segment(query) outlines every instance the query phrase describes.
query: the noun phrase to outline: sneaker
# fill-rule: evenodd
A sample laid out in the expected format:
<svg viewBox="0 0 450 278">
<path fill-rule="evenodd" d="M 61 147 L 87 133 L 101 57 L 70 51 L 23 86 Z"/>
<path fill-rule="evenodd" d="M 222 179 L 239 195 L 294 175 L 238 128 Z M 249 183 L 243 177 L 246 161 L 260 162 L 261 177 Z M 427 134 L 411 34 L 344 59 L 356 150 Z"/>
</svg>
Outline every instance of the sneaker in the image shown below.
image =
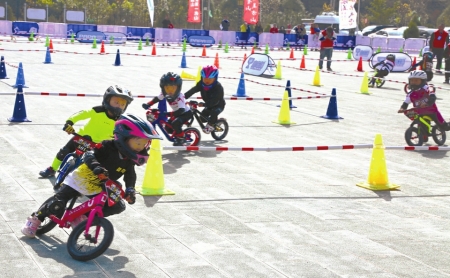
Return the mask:
<svg viewBox="0 0 450 278">
<path fill-rule="evenodd" d="M 442 83 L 446 84 L 450 84 L 449 81 L 450 80 L 447 80 Z"/>
<path fill-rule="evenodd" d="M 73 229 L 79 224 L 88 218 L 87 216 L 83 214 L 83 215 L 80 216 L 73 220 L 71 224 L 72 229 Z"/>
<path fill-rule="evenodd" d="M 40 176 L 45 178 L 48 177 L 55 176 L 55 171 L 51 166 L 49 167 L 44 170 L 39 172 L 39 174 Z"/>
<path fill-rule="evenodd" d="M 185 140 L 185 139 L 186 138 L 182 137 L 177 138 L 179 137 L 175 138 L 175 140 L 173 144 L 173 146 L 184 146 Z"/>
<path fill-rule="evenodd" d="M 27 221 L 24 226 L 21 230 L 22 234 L 23 234 L 27 237 L 32 238 L 34 238 L 36 234 L 37 228 L 40 226 L 41 222 L 36 216 L 29 216 L 27 219 Z"/>
<path fill-rule="evenodd" d="M 331 68 L 327 68 L 327 71 L 333 71 Z"/>
<path fill-rule="evenodd" d="M 436 70 L 436 73 L 441 74 L 442 74 L 442 71 L 440 70 Z"/>
<path fill-rule="evenodd" d="M 208 134 L 213 131 L 214 131 L 214 127 L 208 124 L 206 124 L 205 128 L 202 130 L 207 134 Z"/>
</svg>

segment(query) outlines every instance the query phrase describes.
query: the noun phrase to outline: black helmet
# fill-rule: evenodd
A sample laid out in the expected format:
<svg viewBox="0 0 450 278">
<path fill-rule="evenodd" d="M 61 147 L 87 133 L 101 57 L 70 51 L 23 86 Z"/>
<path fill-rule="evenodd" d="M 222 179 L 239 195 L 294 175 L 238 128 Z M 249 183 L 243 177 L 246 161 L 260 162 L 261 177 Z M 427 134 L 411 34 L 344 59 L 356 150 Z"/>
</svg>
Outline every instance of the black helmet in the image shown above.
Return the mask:
<svg viewBox="0 0 450 278">
<path fill-rule="evenodd" d="M 117 85 L 112 86 L 108 87 L 104 94 L 102 103 L 103 107 L 112 114 L 111 118 L 115 120 L 123 113 L 124 113 L 127 107 L 133 100 L 133 98 L 130 91 L 121 87 Z M 110 104 L 110 100 L 112 96 L 116 96 L 126 100 L 127 103 L 123 111 L 120 108 L 116 107 L 112 107 Z"/>
<path fill-rule="evenodd" d="M 386 59 L 392 62 L 395 62 L 395 57 L 396 59 L 395 55 L 391 54 L 388 54 L 386 57 Z"/>
<path fill-rule="evenodd" d="M 167 100 L 167 101 L 172 102 L 176 100 L 179 96 L 182 88 L 182 81 L 181 77 L 177 74 L 172 72 L 168 72 L 161 77 L 160 82 L 160 87 L 164 96 Z M 164 86 L 168 86 L 169 85 L 176 85 L 177 89 L 174 95 L 170 96 L 165 91 Z"/>
<path fill-rule="evenodd" d="M 156 131 L 151 124 L 136 116 L 130 114 L 126 114 L 120 116 L 118 120 L 115 122 L 114 135 L 114 143 L 117 148 L 121 154 L 134 162 L 138 166 L 145 164 L 147 162 L 149 154 L 148 155 L 149 145 L 143 150 L 141 152 L 137 153 L 131 149 L 128 145 L 127 140 L 133 137 L 143 138 L 150 140 L 154 139 L 161 140 L 161 137 Z"/>
</svg>

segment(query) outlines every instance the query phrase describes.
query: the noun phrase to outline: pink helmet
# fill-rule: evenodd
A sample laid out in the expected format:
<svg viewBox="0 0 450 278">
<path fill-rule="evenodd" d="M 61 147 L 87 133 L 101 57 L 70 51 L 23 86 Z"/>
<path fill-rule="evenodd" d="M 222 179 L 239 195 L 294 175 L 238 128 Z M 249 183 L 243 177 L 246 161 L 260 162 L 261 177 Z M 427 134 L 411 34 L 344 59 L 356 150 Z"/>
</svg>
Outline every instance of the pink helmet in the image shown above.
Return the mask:
<svg viewBox="0 0 450 278">
<path fill-rule="evenodd" d="M 210 85 L 205 85 L 202 80 L 202 84 L 203 88 L 208 89 L 212 87 L 216 84 L 218 77 L 218 68 L 214 65 L 210 65 L 203 67 L 201 71 L 201 77 L 204 78 L 216 78 L 216 80 Z"/>
</svg>

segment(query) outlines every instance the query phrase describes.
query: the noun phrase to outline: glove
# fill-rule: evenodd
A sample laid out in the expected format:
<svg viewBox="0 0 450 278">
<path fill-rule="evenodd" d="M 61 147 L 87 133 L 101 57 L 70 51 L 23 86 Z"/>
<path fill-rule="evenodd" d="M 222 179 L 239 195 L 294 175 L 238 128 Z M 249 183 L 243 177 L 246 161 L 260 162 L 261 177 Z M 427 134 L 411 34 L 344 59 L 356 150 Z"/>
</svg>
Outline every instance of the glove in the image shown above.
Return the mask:
<svg viewBox="0 0 450 278">
<path fill-rule="evenodd" d="M 63 130 L 69 134 L 71 134 L 75 131 L 72 125 L 73 125 L 72 123 L 68 122 L 67 121 L 63 128 Z"/>
<path fill-rule="evenodd" d="M 93 173 L 98 176 L 98 178 L 102 181 L 103 181 L 107 180 L 109 175 L 108 170 L 100 166 L 98 166 L 94 168 Z"/>
<path fill-rule="evenodd" d="M 136 193 L 135 189 L 130 187 L 131 188 L 127 188 L 125 192 L 125 198 L 129 204 L 134 204 L 136 201 Z"/>
<path fill-rule="evenodd" d="M 147 103 L 143 103 L 142 106 L 145 110 L 148 110 L 151 106 Z"/>
</svg>

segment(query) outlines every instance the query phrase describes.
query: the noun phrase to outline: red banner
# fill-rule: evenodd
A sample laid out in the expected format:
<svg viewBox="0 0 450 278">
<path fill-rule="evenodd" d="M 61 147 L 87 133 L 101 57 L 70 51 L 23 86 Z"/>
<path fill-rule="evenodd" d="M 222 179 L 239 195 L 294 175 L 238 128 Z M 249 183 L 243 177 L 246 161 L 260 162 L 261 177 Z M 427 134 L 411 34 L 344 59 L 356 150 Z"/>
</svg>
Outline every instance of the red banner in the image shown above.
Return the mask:
<svg viewBox="0 0 450 278">
<path fill-rule="evenodd" d="M 244 7 L 243 16 L 243 20 L 249 24 L 252 25 L 256 24 L 259 20 L 259 0 L 244 0 L 244 4 L 243 9 Z"/>
<path fill-rule="evenodd" d="M 201 0 L 188 0 L 188 17 L 187 21 L 189 22 L 196 23 L 200 23 L 201 21 Z"/>
</svg>

